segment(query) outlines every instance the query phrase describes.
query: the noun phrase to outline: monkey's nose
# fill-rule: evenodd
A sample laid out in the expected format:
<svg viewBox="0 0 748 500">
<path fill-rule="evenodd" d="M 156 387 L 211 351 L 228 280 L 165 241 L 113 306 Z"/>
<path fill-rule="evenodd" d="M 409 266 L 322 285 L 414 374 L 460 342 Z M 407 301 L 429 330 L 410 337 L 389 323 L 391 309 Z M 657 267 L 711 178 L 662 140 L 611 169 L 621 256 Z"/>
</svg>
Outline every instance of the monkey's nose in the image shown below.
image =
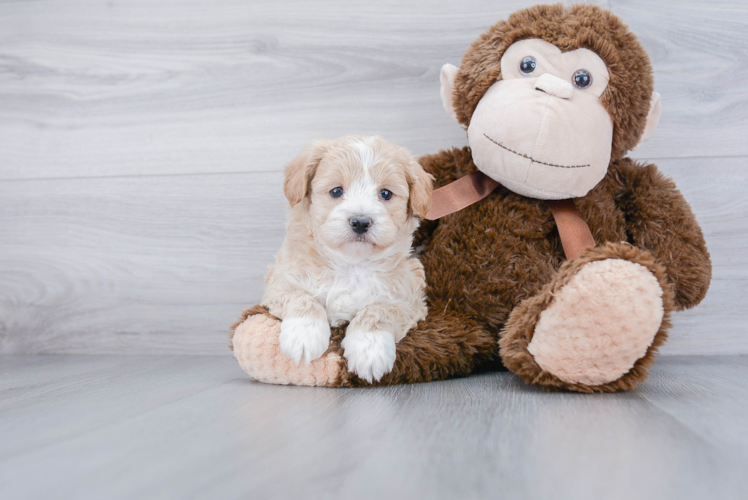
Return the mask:
<svg viewBox="0 0 748 500">
<path fill-rule="evenodd" d="M 353 231 L 358 234 L 363 234 L 367 232 L 373 221 L 368 217 L 355 216 L 357 217 L 352 217 L 349 221 Z"/>
<path fill-rule="evenodd" d="M 571 83 L 549 73 L 545 73 L 538 78 L 535 84 L 535 89 L 563 99 L 570 99 L 573 94 L 573 87 Z"/>
</svg>

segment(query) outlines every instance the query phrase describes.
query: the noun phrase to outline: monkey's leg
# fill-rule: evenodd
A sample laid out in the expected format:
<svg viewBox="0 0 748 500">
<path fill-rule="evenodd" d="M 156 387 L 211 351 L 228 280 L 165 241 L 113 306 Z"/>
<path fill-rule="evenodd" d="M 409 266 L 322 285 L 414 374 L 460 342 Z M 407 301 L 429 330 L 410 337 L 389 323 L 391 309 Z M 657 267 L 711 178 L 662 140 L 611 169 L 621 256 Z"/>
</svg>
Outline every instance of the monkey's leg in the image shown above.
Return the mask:
<svg viewBox="0 0 748 500">
<path fill-rule="evenodd" d="M 419 323 L 397 345 L 395 363 L 391 372 L 384 375 L 380 381 L 369 384 L 348 372 L 348 384 L 352 386 L 371 385 L 388 385 L 426 382 L 470 375 L 479 365 L 497 360 L 498 336 L 490 333 L 472 319 L 457 312 L 447 310 L 437 305 L 430 310 L 427 318 Z"/>
<path fill-rule="evenodd" d="M 279 343 L 280 327 L 281 321 L 268 313 L 264 306 L 254 306 L 243 313 L 241 320 L 232 326 L 231 341 L 230 345 L 238 362 L 249 376 L 261 382 L 275 384 L 337 387 L 343 385 L 345 370 L 344 359 L 338 354 L 329 350 L 319 358 L 314 360 L 308 365 L 297 365 L 281 352 Z"/>
<path fill-rule="evenodd" d="M 280 332 L 280 320 L 268 314 L 264 306 L 256 306 L 247 310 L 240 321 L 233 327 L 232 344 L 234 355 L 241 366 L 252 378 L 265 383 L 337 387 L 384 385 L 425 382 L 470 374 L 480 364 L 494 360 L 497 356 L 497 336 L 488 332 L 475 322 L 450 310 L 430 315 L 413 329 L 397 345 L 395 363 L 391 372 L 383 376 L 381 380 L 370 384 L 348 371 L 341 344 L 345 331 L 345 325 L 333 329 L 330 346 L 327 352 L 308 366 L 296 365 L 280 351 L 278 339 Z"/>
<path fill-rule="evenodd" d="M 650 253 L 625 243 L 608 244 L 588 251 L 576 260 L 565 263 L 550 282 L 535 296 L 524 301 L 513 310 L 500 337 L 500 353 L 507 368 L 527 381 L 551 389 L 564 389 L 582 392 L 611 392 L 631 389 L 646 378 L 657 349 L 666 339 L 670 313 L 673 309 L 673 294 L 663 267 L 657 263 Z"/>
</svg>

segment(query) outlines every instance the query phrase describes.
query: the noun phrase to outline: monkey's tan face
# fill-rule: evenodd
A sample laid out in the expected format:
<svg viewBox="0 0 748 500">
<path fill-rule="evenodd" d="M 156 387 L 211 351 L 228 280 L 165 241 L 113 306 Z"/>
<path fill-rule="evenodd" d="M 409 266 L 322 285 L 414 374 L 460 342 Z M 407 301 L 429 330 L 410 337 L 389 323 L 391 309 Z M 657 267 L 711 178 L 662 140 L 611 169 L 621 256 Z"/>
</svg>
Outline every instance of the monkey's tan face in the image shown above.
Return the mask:
<svg viewBox="0 0 748 500">
<path fill-rule="evenodd" d="M 518 194 L 541 199 L 564 199 L 584 196 L 605 176 L 610 161 L 613 132 L 612 120 L 599 99 L 608 84 L 609 73 L 602 59 L 589 49 L 579 49 L 565 53 L 555 46 L 542 40 L 530 39 L 512 44 L 501 58 L 502 79 L 492 85 L 480 101 L 472 116 L 468 132 L 474 163 L 486 174 Z"/>
</svg>

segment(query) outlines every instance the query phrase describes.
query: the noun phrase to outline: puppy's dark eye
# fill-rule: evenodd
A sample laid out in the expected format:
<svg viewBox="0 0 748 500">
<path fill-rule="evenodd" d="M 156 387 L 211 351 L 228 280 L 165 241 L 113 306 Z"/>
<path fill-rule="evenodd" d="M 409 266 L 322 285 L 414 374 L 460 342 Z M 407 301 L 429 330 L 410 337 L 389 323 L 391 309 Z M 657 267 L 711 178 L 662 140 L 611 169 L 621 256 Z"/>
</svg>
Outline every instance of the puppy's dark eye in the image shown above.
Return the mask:
<svg viewBox="0 0 748 500">
<path fill-rule="evenodd" d="M 342 187 L 335 187 L 329 192 L 332 198 L 338 198 L 342 196 L 344 191 Z"/>
<path fill-rule="evenodd" d="M 572 82 L 574 86 L 580 89 L 584 89 L 588 87 L 592 84 L 592 75 L 585 70 L 579 70 L 574 73 L 572 78 Z"/>
<path fill-rule="evenodd" d="M 526 56 L 528 57 L 523 58 L 520 64 L 520 72 L 525 76 L 529 76 L 535 71 L 537 67 L 537 63 L 535 58 L 531 56 Z"/>
<path fill-rule="evenodd" d="M 382 199 L 386 201 L 386 200 L 390 200 L 392 196 L 392 192 L 386 189 L 382 189 L 379 194 Z"/>
</svg>

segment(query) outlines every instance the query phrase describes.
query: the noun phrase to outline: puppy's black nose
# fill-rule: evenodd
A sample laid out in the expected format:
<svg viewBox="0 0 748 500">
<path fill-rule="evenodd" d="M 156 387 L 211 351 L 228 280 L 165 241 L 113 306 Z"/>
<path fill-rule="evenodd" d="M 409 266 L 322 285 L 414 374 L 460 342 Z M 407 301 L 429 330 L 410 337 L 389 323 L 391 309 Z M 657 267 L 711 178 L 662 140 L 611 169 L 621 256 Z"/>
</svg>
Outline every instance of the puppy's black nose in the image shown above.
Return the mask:
<svg viewBox="0 0 748 500">
<path fill-rule="evenodd" d="M 358 234 L 362 234 L 367 232 L 368 228 L 371 226 L 372 222 L 369 217 L 362 217 L 358 216 L 356 217 L 352 217 L 349 221 L 353 231 Z"/>
</svg>

